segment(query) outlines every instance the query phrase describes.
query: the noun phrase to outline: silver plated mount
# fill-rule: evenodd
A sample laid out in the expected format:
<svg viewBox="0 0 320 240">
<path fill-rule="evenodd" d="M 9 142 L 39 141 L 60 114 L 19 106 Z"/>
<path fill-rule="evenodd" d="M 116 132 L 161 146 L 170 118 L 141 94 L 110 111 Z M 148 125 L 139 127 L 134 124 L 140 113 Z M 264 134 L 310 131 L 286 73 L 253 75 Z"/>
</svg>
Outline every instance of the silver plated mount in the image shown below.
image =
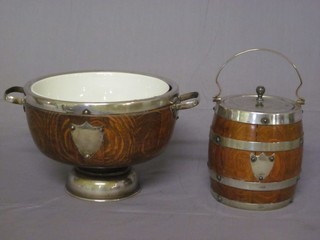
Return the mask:
<svg viewBox="0 0 320 240">
<path fill-rule="evenodd" d="M 136 172 L 130 168 L 116 169 L 105 169 L 101 168 L 93 169 L 78 168 L 74 168 L 69 174 L 67 181 L 66 186 L 67 191 L 73 196 L 80 199 L 98 202 L 113 201 L 124 199 L 134 195 L 140 190 L 138 179 Z"/>
</svg>

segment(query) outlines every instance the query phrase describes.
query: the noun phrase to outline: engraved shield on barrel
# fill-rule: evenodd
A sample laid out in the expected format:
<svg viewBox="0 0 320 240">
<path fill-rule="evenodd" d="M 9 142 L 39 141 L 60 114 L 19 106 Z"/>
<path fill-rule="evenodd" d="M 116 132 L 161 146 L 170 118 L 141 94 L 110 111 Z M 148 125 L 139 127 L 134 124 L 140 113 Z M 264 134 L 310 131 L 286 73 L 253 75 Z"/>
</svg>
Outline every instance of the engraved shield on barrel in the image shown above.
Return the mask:
<svg viewBox="0 0 320 240">
<path fill-rule="evenodd" d="M 71 127 L 71 134 L 73 141 L 77 148 L 79 152 L 84 158 L 88 159 L 94 155 L 100 148 L 103 141 L 103 128 L 101 127 L 97 127 L 93 126 L 87 122 L 86 122 L 81 125 L 72 124 Z"/>
<path fill-rule="evenodd" d="M 264 153 L 262 153 L 258 155 L 251 153 L 250 156 L 252 170 L 254 174 L 255 177 L 260 181 L 264 180 L 270 173 L 274 165 L 275 154 L 273 153 L 272 155 L 268 156 Z"/>
</svg>

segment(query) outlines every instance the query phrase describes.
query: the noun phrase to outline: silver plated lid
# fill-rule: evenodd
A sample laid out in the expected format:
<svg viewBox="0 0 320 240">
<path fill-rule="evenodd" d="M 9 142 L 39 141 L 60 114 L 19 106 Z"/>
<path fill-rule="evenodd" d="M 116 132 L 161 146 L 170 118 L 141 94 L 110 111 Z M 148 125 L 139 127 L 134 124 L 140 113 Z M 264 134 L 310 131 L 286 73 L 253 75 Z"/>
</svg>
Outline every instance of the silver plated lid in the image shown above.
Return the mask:
<svg viewBox="0 0 320 240">
<path fill-rule="evenodd" d="M 274 125 L 285 124 L 289 124 L 300 121 L 302 118 L 302 111 L 301 106 L 294 101 L 285 98 L 273 96 L 263 96 L 258 94 L 256 95 L 238 95 L 226 97 L 222 98 L 217 106 L 216 110 L 216 114 L 226 119 L 245 123 L 258 124 L 267 124 Z M 259 88 L 265 90 L 262 86 L 257 87 L 257 93 Z"/>
<path fill-rule="evenodd" d="M 301 121 L 302 117 L 302 111 L 301 107 L 305 102 L 305 100 L 299 96 L 298 92 L 303 83 L 299 72 L 297 68 L 287 57 L 280 53 L 270 49 L 265 49 L 250 49 L 236 54 L 226 61 L 219 70 L 216 77 L 216 81 L 219 91 L 217 95 L 212 100 L 217 103 L 215 110 L 216 114 L 224 118 L 239 122 L 255 124 L 272 125 L 289 124 Z M 285 59 L 295 70 L 298 76 L 300 83 L 296 90 L 297 101 L 295 101 L 281 97 L 273 96 L 264 96 L 265 90 L 264 86 L 257 86 L 256 91 L 257 95 L 237 95 L 224 97 L 220 97 L 221 89 L 218 79 L 221 72 L 227 64 L 235 58 L 244 54 L 255 51 L 265 51 L 273 53 Z"/>
</svg>

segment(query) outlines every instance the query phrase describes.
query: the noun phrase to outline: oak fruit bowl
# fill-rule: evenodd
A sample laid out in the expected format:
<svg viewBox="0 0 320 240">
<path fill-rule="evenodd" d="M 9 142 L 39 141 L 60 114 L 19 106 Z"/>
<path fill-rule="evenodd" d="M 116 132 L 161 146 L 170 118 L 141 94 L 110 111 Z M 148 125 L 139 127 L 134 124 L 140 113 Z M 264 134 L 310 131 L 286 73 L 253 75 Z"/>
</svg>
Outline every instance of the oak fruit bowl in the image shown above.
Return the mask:
<svg viewBox="0 0 320 240">
<path fill-rule="evenodd" d="M 132 170 L 131 166 L 151 159 L 159 154 L 168 143 L 173 131 L 179 110 L 192 108 L 199 104 L 198 92 L 179 95 L 178 86 L 174 83 L 164 79 L 140 74 L 123 72 L 80 72 L 52 76 L 28 82 L 24 87 L 13 87 L 6 90 L 4 99 L 9 102 L 23 105 L 31 134 L 36 145 L 40 151 L 50 158 L 63 163 L 73 165 L 74 168 L 69 175 L 66 186 L 68 192 L 77 197 L 88 200 L 101 201 L 121 199 L 132 195 L 140 189 L 136 173 Z M 23 97 L 19 96 L 15 93 L 23 93 Z"/>
</svg>

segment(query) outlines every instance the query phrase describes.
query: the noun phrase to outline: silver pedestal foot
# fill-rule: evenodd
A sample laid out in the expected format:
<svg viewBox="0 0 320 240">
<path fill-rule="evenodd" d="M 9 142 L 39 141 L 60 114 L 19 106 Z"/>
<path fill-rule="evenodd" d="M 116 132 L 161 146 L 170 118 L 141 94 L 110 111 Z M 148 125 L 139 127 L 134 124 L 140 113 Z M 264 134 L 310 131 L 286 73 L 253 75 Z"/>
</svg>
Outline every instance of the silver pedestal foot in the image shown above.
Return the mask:
<svg viewBox="0 0 320 240">
<path fill-rule="evenodd" d="M 136 172 L 129 168 L 108 169 L 106 168 L 74 168 L 70 173 L 67 180 L 66 187 L 67 191 L 72 195 L 76 197 L 81 199 L 100 202 L 109 201 L 113 201 L 123 199 L 131 196 L 137 193 L 140 189 Z"/>
</svg>

